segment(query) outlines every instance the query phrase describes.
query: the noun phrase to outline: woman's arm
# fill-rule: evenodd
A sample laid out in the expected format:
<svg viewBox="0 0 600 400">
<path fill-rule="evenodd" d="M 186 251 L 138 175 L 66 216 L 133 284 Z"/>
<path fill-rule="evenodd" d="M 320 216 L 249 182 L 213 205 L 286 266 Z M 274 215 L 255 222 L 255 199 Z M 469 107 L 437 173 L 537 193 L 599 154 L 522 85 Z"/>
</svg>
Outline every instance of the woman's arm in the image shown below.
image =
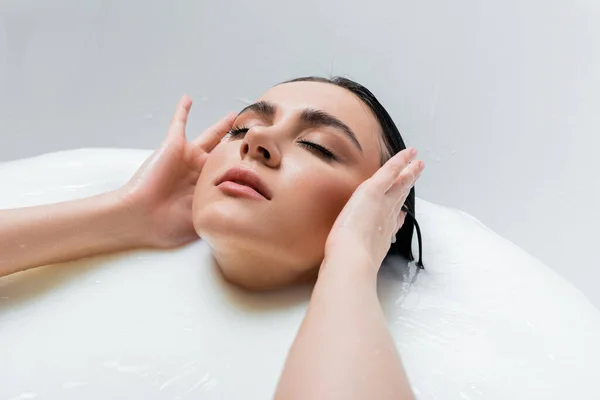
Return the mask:
<svg viewBox="0 0 600 400">
<path fill-rule="evenodd" d="M 288 357 L 279 385 L 276 399 L 296 399 L 342 399 L 346 400 L 383 399 L 403 400 L 414 399 L 393 340 L 389 332 L 376 292 L 376 274 L 368 263 L 350 253 L 335 259 L 329 259 L 324 262 L 305 318 Z"/>
<path fill-rule="evenodd" d="M 193 141 L 187 141 L 185 134 L 187 119 L 192 103 L 190 97 L 184 96 L 178 103 L 165 140 L 157 150 L 149 157 L 126 185 L 115 191 L 85 199 L 49 205 L 9 210 L 0 210 L 0 276 L 47 264 L 71 260 L 98 254 L 140 247 L 173 248 L 190 242 L 198 238 L 193 226 L 191 202 L 197 180 L 207 156 L 231 127 L 235 114 L 230 114 L 205 131 L 200 137 Z"/>
<path fill-rule="evenodd" d="M 143 218 L 136 218 L 134 214 L 127 209 L 124 203 L 114 191 L 89 198 L 48 205 L 0 211 L 0 276 L 6 275 L 38 266 L 71 260 L 103 253 L 124 250 L 149 245 L 144 236 L 148 231 Z"/>
<path fill-rule="evenodd" d="M 412 162 L 417 152 L 406 150 L 391 158 L 376 174 L 357 189 L 336 220 L 327 240 L 324 260 L 311 299 L 307 313 L 288 356 L 276 393 L 276 399 L 329 400 L 353 400 L 376 399 L 405 400 L 414 398 L 379 302 L 376 289 L 377 272 L 390 246 L 391 237 L 403 226 L 405 214 L 400 210 L 411 188 L 425 166 L 420 161 Z"/>
</svg>

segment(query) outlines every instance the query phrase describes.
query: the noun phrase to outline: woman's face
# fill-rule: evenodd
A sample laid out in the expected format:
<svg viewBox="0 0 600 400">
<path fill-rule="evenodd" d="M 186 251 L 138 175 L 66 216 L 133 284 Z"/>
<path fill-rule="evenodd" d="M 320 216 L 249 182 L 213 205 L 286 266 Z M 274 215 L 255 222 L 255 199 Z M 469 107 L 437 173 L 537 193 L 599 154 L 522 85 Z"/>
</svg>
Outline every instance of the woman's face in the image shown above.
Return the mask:
<svg viewBox="0 0 600 400">
<path fill-rule="evenodd" d="M 368 107 L 352 93 L 335 85 L 317 82 L 294 82 L 275 86 L 239 114 L 232 130 L 209 155 L 197 183 L 193 204 L 193 215 L 196 231 L 211 247 L 215 258 L 226 279 L 249 289 L 263 290 L 313 278 L 323 258 L 325 241 L 336 218 L 358 185 L 373 174 L 380 166 L 382 144 L 380 126 Z"/>
</svg>

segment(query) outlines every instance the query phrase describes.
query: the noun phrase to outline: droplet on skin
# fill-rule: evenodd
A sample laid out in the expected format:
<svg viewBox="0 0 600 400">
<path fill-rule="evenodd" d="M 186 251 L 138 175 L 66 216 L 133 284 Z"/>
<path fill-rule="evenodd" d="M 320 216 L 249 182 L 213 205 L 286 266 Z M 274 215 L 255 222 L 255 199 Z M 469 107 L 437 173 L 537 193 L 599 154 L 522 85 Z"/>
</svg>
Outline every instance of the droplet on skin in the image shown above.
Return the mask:
<svg viewBox="0 0 600 400">
<path fill-rule="evenodd" d="M 378 228 L 377 228 L 379 232 L 382 232 L 382 226 L 378 226 Z"/>
</svg>

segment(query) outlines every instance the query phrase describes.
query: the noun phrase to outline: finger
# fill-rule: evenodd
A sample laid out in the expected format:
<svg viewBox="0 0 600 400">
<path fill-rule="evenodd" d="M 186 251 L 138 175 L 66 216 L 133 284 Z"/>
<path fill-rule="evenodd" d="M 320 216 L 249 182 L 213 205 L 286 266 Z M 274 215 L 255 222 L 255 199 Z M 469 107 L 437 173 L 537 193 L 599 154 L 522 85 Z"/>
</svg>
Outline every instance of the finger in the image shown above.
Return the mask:
<svg viewBox="0 0 600 400">
<path fill-rule="evenodd" d="M 167 137 L 181 136 L 185 136 L 185 129 L 189 112 L 191 108 L 192 102 L 191 98 L 185 94 L 179 101 L 169 127 Z"/>
<path fill-rule="evenodd" d="M 397 178 L 386 194 L 388 196 L 396 203 L 397 208 L 401 208 L 405 201 L 410 191 L 420 176 L 424 168 L 424 163 L 419 160 L 410 163 Z"/>
<path fill-rule="evenodd" d="M 416 149 L 410 148 L 412 149 L 406 149 L 398 153 L 391 158 L 375 173 L 371 179 L 374 184 L 385 193 L 394 183 L 400 174 L 412 160 L 413 160 L 417 153 Z"/>
<path fill-rule="evenodd" d="M 229 130 L 232 126 L 235 119 L 237 115 L 235 112 L 231 112 L 226 116 L 213 125 L 207 129 L 197 138 L 193 142 L 194 147 L 200 146 L 201 148 L 207 152 L 210 152 L 221 140 Z"/>
</svg>

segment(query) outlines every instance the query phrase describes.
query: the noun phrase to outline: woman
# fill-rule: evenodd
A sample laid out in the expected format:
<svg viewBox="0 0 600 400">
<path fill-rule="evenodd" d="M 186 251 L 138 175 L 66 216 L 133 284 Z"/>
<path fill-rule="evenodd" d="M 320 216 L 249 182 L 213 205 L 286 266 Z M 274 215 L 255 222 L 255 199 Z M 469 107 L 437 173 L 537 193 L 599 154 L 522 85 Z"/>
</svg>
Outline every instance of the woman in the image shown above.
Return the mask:
<svg viewBox="0 0 600 400">
<path fill-rule="evenodd" d="M 52 205 L 0 211 L 0 276 L 34 267 L 101 253 L 143 247 L 172 248 L 200 238 L 207 242 L 226 280 L 252 290 L 264 290 L 316 279 L 308 311 L 289 354 L 277 390 L 276 398 L 405 399 L 413 397 L 377 298 L 376 273 L 389 250 L 412 259 L 410 248 L 413 226 L 405 211 L 414 214 L 414 185 L 425 165 L 415 159 L 416 151 L 405 146 L 389 115 L 367 89 L 347 79 L 301 78 L 275 86 L 238 114 L 229 114 L 191 143 L 185 139 L 185 128 L 192 101 L 185 95 L 177 106 L 165 141 L 123 188 L 99 196 Z"/>
</svg>

